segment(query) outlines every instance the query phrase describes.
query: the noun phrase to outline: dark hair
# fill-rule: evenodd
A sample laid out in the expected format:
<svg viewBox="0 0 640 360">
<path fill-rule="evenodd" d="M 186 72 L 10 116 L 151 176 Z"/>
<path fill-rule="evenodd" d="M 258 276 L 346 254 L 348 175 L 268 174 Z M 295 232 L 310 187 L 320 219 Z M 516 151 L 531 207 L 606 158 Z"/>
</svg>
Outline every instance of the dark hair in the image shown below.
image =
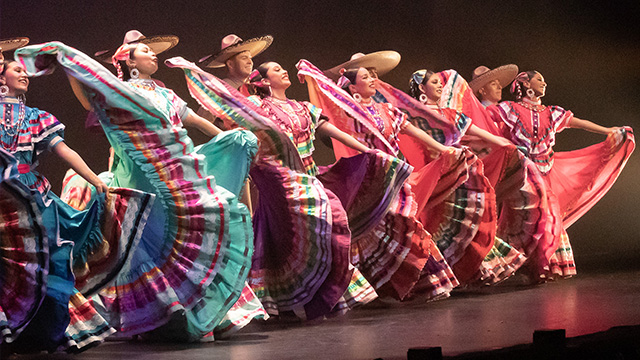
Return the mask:
<svg viewBox="0 0 640 360">
<path fill-rule="evenodd" d="M 514 80 L 510 88 L 510 92 L 515 95 L 516 100 L 521 100 L 523 97 L 523 88 L 528 89 L 524 85 L 524 81 L 530 81 L 535 75 L 540 72 L 533 70 L 521 72 Z"/>
<path fill-rule="evenodd" d="M 349 90 L 349 85 L 356 85 L 357 75 L 360 68 L 352 68 L 350 69 L 346 70 L 341 74 L 349 81 L 342 85 L 342 89 L 344 90 L 351 95 L 352 95 L 350 89 Z"/>
<path fill-rule="evenodd" d="M 272 63 L 270 60 L 259 65 L 255 70 L 257 70 L 258 74 L 251 77 L 249 81 L 255 91 L 256 95 L 261 96 L 259 97 L 264 98 L 271 95 L 270 90 L 268 86 L 260 86 L 262 80 L 267 79 L 267 73 L 269 69 L 268 64 Z"/>
<path fill-rule="evenodd" d="M 131 69 L 127 66 L 126 61 L 122 60 L 118 61 L 118 62 L 122 70 L 123 76 L 123 81 L 127 81 L 131 79 L 130 72 Z M 129 58 L 131 59 L 135 59 L 134 57 L 134 53 L 137 48 L 138 43 L 136 43 L 135 46 L 131 46 L 129 52 Z M 127 71 L 124 70 L 126 69 Z"/>
<path fill-rule="evenodd" d="M 1 63 L 0 61 L 0 65 L 2 65 L 2 70 L 0 73 L 0 75 L 5 75 L 7 69 L 9 64 L 10 64 L 17 61 L 16 60 L 5 58 Z"/>
<path fill-rule="evenodd" d="M 413 98 L 418 99 L 422 93 L 419 87 L 419 85 L 427 83 L 430 78 L 435 74 L 435 72 L 427 69 L 422 80 L 423 81 L 417 82 L 415 76 L 412 75 L 411 79 L 410 80 L 410 86 L 409 93 Z"/>
</svg>

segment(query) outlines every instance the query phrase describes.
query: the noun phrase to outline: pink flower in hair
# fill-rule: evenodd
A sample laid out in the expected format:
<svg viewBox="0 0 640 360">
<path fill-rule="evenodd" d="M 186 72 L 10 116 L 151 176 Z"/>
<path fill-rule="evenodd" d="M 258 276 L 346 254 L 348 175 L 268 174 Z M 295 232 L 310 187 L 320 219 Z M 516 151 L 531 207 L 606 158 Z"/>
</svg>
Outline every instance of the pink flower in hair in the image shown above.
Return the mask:
<svg viewBox="0 0 640 360">
<path fill-rule="evenodd" d="M 254 69 L 249 76 L 249 82 L 256 87 L 265 88 L 268 86 L 264 84 L 263 80 L 264 80 L 261 75 L 257 69 Z"/>
<path fill-rule="evenodd" d="M 112 57 L 112 63 L 117 70 L 118 78 L 123 81 L 123 74 L 122 69 L 118 61 L 125 61 L 129 59 L 131 44 L 124 44 L 118 48 Z"/>
<path fill-rule="evenodd" d="M 340 77 L 337 82 L 337 86 L 341 88 L 343 88 L 346 86 L 351 84 L 350 80 L 344 76 L 344 74 L 346 71 L 345 67 L 339 70 L 341 76 Z"/>
<path fill-rule="evenodd" d="M 510 93 L 515 93 L 517 89 L 523 81 L 527 81 L 529 80 L 527 72 L 520 72 L 516 77 L 512 83 L 510 89 Z"/>
</svg>

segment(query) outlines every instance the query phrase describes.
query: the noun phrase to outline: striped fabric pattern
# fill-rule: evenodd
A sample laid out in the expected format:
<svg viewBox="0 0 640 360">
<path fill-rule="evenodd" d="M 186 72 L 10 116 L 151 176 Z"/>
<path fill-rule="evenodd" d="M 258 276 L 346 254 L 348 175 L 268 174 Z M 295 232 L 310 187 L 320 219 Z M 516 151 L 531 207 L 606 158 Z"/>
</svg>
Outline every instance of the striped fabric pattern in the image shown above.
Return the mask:
<svg viewBox="0 0 640 360">
<path fill-rule="evenodd" d="M 35 315 L 46 293 L 46 282 L 48 271 L 48 246 L 46 233 L 42 223 L 41 213 L 35 197 L 31 196 L 29 188 L 19 181 L 18 176 L 16 159 L 4 150 L 0 149 L 0 275 L 0 343 L 12 343 Z"/>
<path fill-rule="evenodd" d="M 63 349 L 69 352 L 79 352 L 85 350 L 89 347 L 101 343 L 108 337 L 116 332 L 107 322 L 96 310 L 91 299 L 87 299 L 80 293 L 76 291 L 71 297 L 69 304 L 70 322 L 65 333 L 66 337 L 66 342 Z"/>
<path fill-rule="evenodd" d="M 267 320 L 269 316 L 262 305 L 258 298 L 252 290 L 250 286 L 246 283 L 239 298 L 222 320 L 216 327 L 212 335 L 214 335 L 216 339 L 223 339 L 228 338 L 248 324 L 252 319 L 262 319 Z"/>
<path fill-rule="evenodd" d="M 491 115 L 496 122 L 503 124 L 505 136 L 527 150 L 527 155 L 532 161 L 532 165 L 527 170 L 532 184 L 539 188 L 536 195 L 545 218 L 544 231 L 531 255 L 535 274 L 543 278 L 566 277 L 576 275 L 575 264 L 566 229 L 588 211 L 613 185 L 635 148 L 635 141 L 632 128 L 626 127 L 609 134 L 605 141 L 582 149 L 555 153 L 553 149 L 556 133 L 567 127 L 573 114 L 555 105 L 537 109 L 515 102 L 504 102 L 489 108 Z M 534 123 L 540 124 L 536 132 L 533 128 Z"/>
<path fill-rule="evenodd" d="M 174 67 L 181 67 L 185 72 L 190 92 L 199 103 L 213 113 L 233 121 L 256 132 L 261 140 L 260 159 L 252 168 L 251 177 L 262 194 L 253 218 L 257 244 L 254 255 L 249 284 L 270 315 L 292 313 L 304 319 L 312 319 L 328 313 L 335 305 L 346 289 L 352 273 L 348 272 L 348 227 L 345 216 L 340 222 L 336 212 L 341 210 L 332 205 L 329 195 L 320 181 L 307 173 L 297 147 L 288 135 L 283 133 L 265 111 L 220 80 L 206 73 L 182 59 L 174 58 L 166 62 Z M 342 290 L 335 294 L 324 294 L 321 290 L 324 284 L 334 285 L 343 281 Z M 347 233 L 347 243 L 341 240 L 340 231 Z M 336 275 L 343 274 L 337 279 L 331 278 Z M 277 213 L 277 219 L 269 219 Z M 276 257 L 280 261 L 272 263 Z"/>
<path fill-rule="evenodd" d="M 63 69 L 82 84 L 120 161 L 136 165 L 127 169 L 122 167 L 114 169 L 115 185 L 126 187 L 140 187 L 155 194 L 156 200 L 149 218 L 156 222 L 145 230 L 139 246 L 113 283 L 93 297 L 95 307 L 111 326 L 125 335 L 142 333 L 165 325 L 174 313 L 183 314 L 188 326 L 184 333 L 174 335 L 186 340 L 195 340 L 212 331 L 240 296 L 250 265 L 250 255 L 252 251 L 252 232 L 248 223 L 250 218 L 246 207 L 238 205 L 237 200 L 230 192 L 216 186 L 215 179 L 204 172 L 205 155 L 194 152 L 193 143 L 181 126 L 178 112 L 184 109 L 184 103 L 168 89 L 157 87 L 155 95 L 164 97 L 164 102 L 149 94 L 150 90 L 134 86 L 121 82 L 99 63 L 82 53 L 61 43 L 53 42 L 24 48 L 16 55 L 31 73 L 42 74 L 52 70 L 35 68 L 35 57 L 41 54 L 55 54 Z M 230 239 L 230 226 L 234 226 L 237 237 Z M 119 171 L 134 171 L 124 177 Z"/>
<path fill-rule="evenodd" d="M 54 116 L 47 112 L 34 108 L 24 106 L 24 119 L 20 125 L 16 127 L 17 137 L 13 137 L 7 132 L 3 131 L 0 135 L 0 141 L 2 148 L 7 150 L 15 156 L 20 164 L 28 165 L 32 170 L 28 173 L 18 175 L 21 181 L 44 196 L 47 194 L 51 187 L 47 179 L 36 171 L 34 170 L 38 164 L 37 159 L 44 151 L 48 149 L 51 141 L 56 136 L 63 137 L 64 129 L 64 125 L 57 120 Z M 19 123 L 20 105 L 16 98 L 5 97 L 0 100 L 0 116 L 4 123 Z M 49 201 L 45 200 L 47 205 L 49 205 Z"/>
<path fill-rule="evenodd" d="M 541 172 L 546 173 L 552 168 L 554 155 L 553 146 L 555 143 L 555 135 L 567 127 L 574 113 L 557 106 L 550 106 L 546 108 L 542 112 L 533 110 L 513 102 L 506 101 L 501 103 L 492 110 L 500 112 L 499 117 L 507 127 L 509 136 L 516 145 L 523 146 L 527 151 L 529 157 L 538 167 Z M 534 117 L 541 124 L 534 137 L 533 121 Z"/>
<path fill-rule="evenodd" d="M 259 100 L 255 98 L 249 100 L 219 80 L 179 58 L 172 58 L 167 63 L 183 68 L 192 94 L 197 100 L 215 114 L 228 118 L 254 131 L 261 140 L 260 159 L 252 170 L 252 178 L 262 193 L 254 219 L 256 234 L 256 248 L 250 284 L 271 315 L 291 314 L 306 319 L 344 311 L 358 304 L 375 298 L 375 290 L 356 271 L 352 277 L 348 256 L 350 235 L 355 236 L 376 225 L 384 215 L 405 178 L 409 175 L 409 167 L 398 159 L 382 154 L 364 154 L 342 160 L 331 166 L 317 169 L 312 158 L 314 130 L 320 110 L 309 104 L 292 101 Z M 285 113 L 288 117 L 301 116 L 297 119 L 280 118 Z M 286 124 L 295 123 L 302 125 L 297 129 Z"/>
<path fill-rule="evenodd" d="M 464 135 L 471 124 L 471 119 L 460 112 L 455 112 L 455 115 L 447 117 L 425 106 L 407 94 L 384 82 L 378 79 L 376 88 L 384 97 L 389 103 L 407 113 L 412 123 L 424 131 L 439 142 L 447 146 L 458 144 L 460 140 Z M 450 118 L 454 121 L 449 120 Z"/>
<path fill-rule="evenodd" d="M 288 136 L 280 131 L 278 127 L 269 117 L 264 110 L 223 81 L 214 76 L 203 71 L 193 64 L 180 57 L 175 57 L 164 61 L 170 67 L 180 68 L 184 70 L 188 88 L 193 98 L 201 105 L 217 117 L 237 124 L 254 132 L 259 137 L 262 152 L 278 156 L 278 160 L 284 165 L 292 169 L 300 170 L 304 169 L 300 155 Z"/>
<path fill-rule="evenodd" d="M 483 124 L 486 120 L 487 114 L 478 119 L 478 111 L 486 113 L 473 94 L 467 82 L 452 69 L 438 73 L 444 83 L 443 92 L 436 111 L 418 102 L 406 94 L 381 81 L 377 84 L 389 102 L 399 107 L 410 116 L 412 123 L 427 133 L 433 133 L 433 127 L 438 126 L 443 120 L 458 133 L 449 137 L 454 141 L 448 142 L 435 138 L 446 145 L 462 146 L 461 144 L 470 145 L 481 159 L 475 160 L 471 167 L 483 166 L 483 175 L 489 182 L 489 186 L 484 186 L 501 205 L 501 211 L 496 231 L 499 235 L 505 233 L 503 227 L 512 225 L 510 221 L 518 218 L 522 221 L 508 230 L 515 230 L 517 226 L 530 219 L 527 204 L 522 204 L 518 191 L 526 179 L 521 164 L 526 160 L 514 149 L 496 149 L 466 134 L 468 127 L 477 122 Z M 500 251 L 509 246 L 497 237 L 493 241 L 496 245 L 491 248 L 475 276 L 480 276 L 477 280 L 470 279 L 470 283 L 483 283 L 482 279 L 489 279 L 485 284 L 498 282 L 509 276 L 522 265 L 525 257 L 512 247 L 509 252 Z M 453 254 L 457 251 L 453 248 L 446 250 L 454 241 L 460 241 L 460 245 L 464 250 L 470 243 L 465 243 L 464 236 L 477 236 L 471 233 L 457 238 L 445 235 L 445 229 L 428 226 L 439 240 L 438 244 L 452 264 L 458 261 Z M 415 157 L 416 147 L 407 137 L 403 137 L 404 150 L 413 165 L 419 167 L 424 161 L 424 157 Z M 541 236 L 540 227 L 544 224 L 537 222 L 526 228 L 518 228 L 520 236 L 527 237 L 526 242 Z M 478 176 L 478 169 L 471 169 L 476 175 L 466 174 L 470 177 Z M 460 190 L 453 194 L 470 197 Z M 468 186 L 462 183 L 450 189 L 460 186 L 464 188 Z M 479 204 L 479 202 L 465 202 L 469 204 Z M 456 203 L 453 198 L 449 198 L 452 204 Z M 478 207 L 476 211 L 485 211 Z M 491 202 L 490 198 L 483 201 Z M 434 118 L 433 113 L 439 116 Z M 495 204 L 489 207 L 496 208 Z M 496 247 L 500 243 L 500 249 Z"/>
<path fill-rule="evenodd" d="M 374 229 L 354 239 L 351 254 L 352 262 L 374 286 L 379 294 L 402 300 L 415 293 L 418 288 L 422 289 L 427 296 L 440 296 L 449 291 L 458 284 L 450 269 L 433 243 L 431 237 L 416 218 L 418 208 L 413 187 L 422 185 L 433 189 L 433 178 L 423 176 L 425 184 L 407 181 L 386 216 Z M 391 156 L 399 156 L 398 134 L 406 125 L 406 115 L 390 105 L 374 103 L 370 109 L 357 103 L 309 62 L 302 60 L 297 65 L 300 79 L 306 78 L 312 101 L 316 101 L 328 112 L 330 121 L 339 128 L 370 147 L 385 152 Z M 372 112 L 377 112 L 384 124 L 384 132 L 381 132 L 371 115 Z M 425 279 L 430 286 L 423 287 Z"/>
</svg>

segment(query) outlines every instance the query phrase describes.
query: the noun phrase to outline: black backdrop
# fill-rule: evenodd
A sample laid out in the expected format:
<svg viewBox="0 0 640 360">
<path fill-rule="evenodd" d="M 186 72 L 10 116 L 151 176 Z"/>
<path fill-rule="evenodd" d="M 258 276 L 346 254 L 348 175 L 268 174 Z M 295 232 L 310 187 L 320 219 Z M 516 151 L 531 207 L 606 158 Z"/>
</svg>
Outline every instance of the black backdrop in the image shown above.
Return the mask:
<svg viewBox="0 0 640 360">
<path fill-rule="evenodd" d="M 607 126 L 624 125 L 640 128 L 640 3 L 636 0 L 594 3 L 581 1 L 413 1 L 294 1 L 274 0 L 252 1 L 28 1 L 0 0 L 0 38 L 28 35 L 33 43 L 58 40 L 89 53 L 119 45 L 126 31 L 135 28 L 148 35 L 173 34 L 180 36 L 180 44 L 160 58 L 179 55 L 193 61 L 219 48 L 222 36 L 233 32 L 243 38 L 267 34 L 275 36 L 274 44 L 254 61 L 276 60 L 294 74 L 296 61 L 303 57 L 324 70 L 347 60 L 353 53 L 392 49 L 402 53 L 402 62 L 383 79 L 401 89 L 407 89 L 409 74 L 420 68 L 439 70 L 454 68 L 467 78 L 478 64 L 492 67 L 515 62 L 522 70 L 537 69 L 544 75 L 549 86 L 544 103 L 562 105 L 579 116 Z M 635 188 L 640 176 L 640 166 L 634 154 L 611 192 L 569 230 L 578 263 L 590 264 L 601 258 L 615 264 L 629 264 L 617 260 L 640 258 L 639 226 L 640 194 Z M 108 143 L 97 135 L 86 134 L 83 127 L 85 113 L 74 97 L 63 72 L 32 80 L 27 105 L 51 111 L 67 126 L 66 141 L 98 172 L 106 169 Z M 578 130 L 567 130 L 559 136 L 556 151 L 583 147 L 603 140 L 602 136 Z M 162 67 L 156 75 L 194 107 L 196 103 L 189 97 L 181 71 Z M 50 155 L 41 166 L 58 194 L 65 168 Z M 306 87 L 295 82 L 288 94 L 291 98 L 306 99 Z M 320 163 L 331 161 L 330 150 L 320 145 L 317 153 Z M 193 135 L 196 142 L 205 140 L 202 136 Z"/>
</svg>

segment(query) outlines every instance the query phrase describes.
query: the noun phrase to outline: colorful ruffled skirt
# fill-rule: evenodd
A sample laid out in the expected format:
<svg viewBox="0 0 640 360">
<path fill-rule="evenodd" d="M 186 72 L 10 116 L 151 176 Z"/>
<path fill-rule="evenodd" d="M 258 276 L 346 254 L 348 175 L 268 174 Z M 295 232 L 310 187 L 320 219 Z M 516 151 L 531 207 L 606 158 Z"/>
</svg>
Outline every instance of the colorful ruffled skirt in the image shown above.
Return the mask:
<svg viewBox="0 0 640 360">
<path fill-rule="evenodd" d="M 548 261 L 538 273 L 543 277 L 568 277 L 576 274 L 575 263 L 572 250 L 566 230 L 600 200 L 613 185 L 626 164 L 635 147 L 635 141 L 633 130 L 625 126 L 622 131 L 610 134 L 603 142 L 578 150 L 554 153 L 554 165 L 548 173 L 542 175 L 547 187 L 551 205 L 551 210 L 554 215 L 561 214 L 562 218 L 562 229 L 547 248 L 545 254 Z"/>
<path fill-rule="evenodd" d="M 289 169 L 272 157 L 262 157 L 250 172 L 260 194 L 254 217 L 256 244 L 250 278 L 250 284 L 270 314 L 277 315 L 293 315 L 303 319 L 312 319 L 343 311 L 360 303 L 365 303 L 376 297 L 367 280 L 351 266 L 350 248 L 354 234 L 366 233 L 384 217 L 399 188 L 408 175 L 409 168 L 403 162 L 385 155 L 371 153 L 343 159 L 330 167 L 322 167 L 317 177 Z"/>
<path fill-rule="evenodd" d="M 19 352 L 55 351 L 59 350 L 76 351 L 81 347 L 103 340 L 101 336 L 70 337 L 65 333 L 70 322 L 70 312 L 74 313 L 74 305 L 82 302 L 79 290 L 88 294 L 102 287 L 112 279 L 129 256 L 132 248 L 140 238 L 153 200 L 152 195 L 126 189 L 112 189 L 108 194 L 100 196 L 86 211 L 77 211 L 69 206 L 52 193 L 47 193 L 45 202 L 40 192 L 29 190 L 11 174 L 11 167 L 7 167 L 3 173 L 10 176 L 3 179 L 3 189 L 13 186 L 12 197 L 3 197 L 7 205 L 2 207 L 3 217 L 2 222 L 3 256 L 16 257 L 10 266 L 8 261 L 1 272 L 12 277 L 3 279 L 0 288 L 13 289 L 3 295 L 1 299 L 16 299 L 9 294 L 20 295 L 11 307 L 3 305 L 3 317 L 9 321 L 6 342 L 12 342 L 11 350 Z M 77 325 L 95 334 L 112 332 L 101 319 L 92 324 L 88 322 Z M 26 245 L 26 239 L 42 239 L 41 244 Z M 96 312 L 88 303 L 83 303 L 85 313 Z M 28 289 L 32 294 L 39 293 L 36 297 L 19 294 Z M 10 155 L 3 152 L 3 157 L 15 162 Z M 31 274 L 20 272 L 21 268 L 30 270 Z M 38 259 L 37 263 L 32 263 L 35 253 Z M 91 280 L 85 276 L 89 273 L 93 274 Z M 32 314 L 25 318 L 24 313 Z M 21 202 L 22 207 L 15 206 Z M 18 194 L 22 199 L 18 201 Z"/>
<path fill-rule="evenodd" d="M 215 175 L 207 172 L 209 162 L 220 161 L 213 145 L 196 150 L 179 118 L 186 106 L 175 94 L 162 87 L 146 89 L 122 82 L 99 63 L 88 56 L 59 42 L 23 47 L 16 55 L 31 73 L 40 74 L 52 70 L 37 68 L 36 56 L 47 54 L 55 55 L 61 68 L 78 82 L 96 114 L 115 153 L 112 185 L 141 190 L 156 195 L 147 225 L 139 241 L 113 281 L 90 298 L 95 309 L 115 329 L 123 335 L 139 334 L 155 330 L 153 336 L 163 339 L 195 341 L 212 332 L 240 297 L 250 268 L 253 240 L 250 213 L 232 192 L 216 184 Z M 245 139 L 239 153 L 222 151 L 224 157 L 240 162 L 250 162 L 257 150 L 256 137 L 247 131 L 236 131 L 218 135 L 214 142 L 222 141 L 227 136 Z M 242 185 L 248 176 L 245 172 L 234 179 Z"/>
</svg>

